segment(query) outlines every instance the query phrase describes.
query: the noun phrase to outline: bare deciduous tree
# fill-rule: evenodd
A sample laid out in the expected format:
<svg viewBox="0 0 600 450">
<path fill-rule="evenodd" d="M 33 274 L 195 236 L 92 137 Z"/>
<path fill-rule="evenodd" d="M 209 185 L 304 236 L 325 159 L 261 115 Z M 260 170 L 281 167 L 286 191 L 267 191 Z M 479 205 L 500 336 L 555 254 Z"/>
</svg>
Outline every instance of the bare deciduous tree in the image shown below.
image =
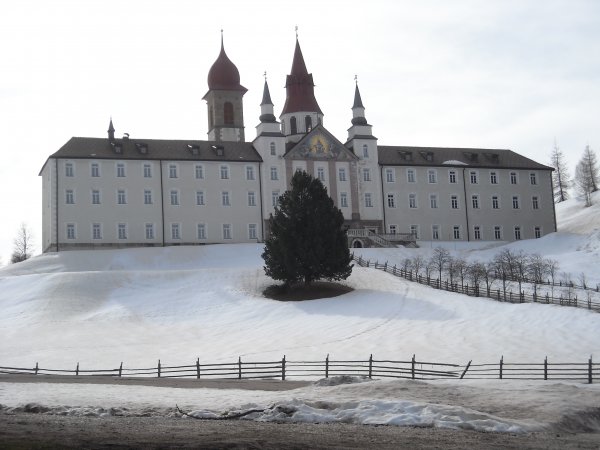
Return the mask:
<svg viewBox="0 0 600 450">
<path fill-rule="evenodd" d="M 578 193 L 582 195 L 584 199 L 586 207 L 592 205 L 591 193 L 597 190 L 598 178 L 598 169 L 595 155 L 593 151 L 587 146 L 583 156 L 576 166 L 575 178 L 575 182 Z"/>
<path fill-rule="evenodd" d="M 27 260 L 32 256 L 33 248 L 33 238 L 31 232 L 25 223 L 21 223 L 17 232 L 17 236 L 14 240 L 14 247 L 13 252 L 11 256 L 11 263 L 16 263 Z"/>
<path fill-rule="evenodd" d="M 438 272 L 440 281 L 441 282 L 442 273 L 446 267 L 451 258 L 450 253 L 448 250 L 442 247 L 436 247 L 433 251 L 433 253 L 431 257 L 430 262 L 433 268 Z"/>
<path fill-rule="evenodd" d="M 568 198 L 568 189 L 571 184 L 571 177 L 570 177 L 564 155 L 559 148 L 555 140 L 554 147 L 551 154 L 551 166 L 556 170 L 552 173 L 554 193 L 554 201 L 557 203 L 564 201 Z"/>
</svg>

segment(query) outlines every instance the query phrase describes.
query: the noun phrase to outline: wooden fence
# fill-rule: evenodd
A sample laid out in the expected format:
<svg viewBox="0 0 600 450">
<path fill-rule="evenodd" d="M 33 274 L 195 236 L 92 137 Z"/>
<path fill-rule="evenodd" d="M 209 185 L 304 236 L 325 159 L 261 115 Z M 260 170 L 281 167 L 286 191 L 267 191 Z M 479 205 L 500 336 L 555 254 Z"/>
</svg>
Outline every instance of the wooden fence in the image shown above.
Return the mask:
<svg viewBox="0 0 600 450">
<path fill-rule="evenodd" d="M 419 380 L 454 379 L 488 379 L 569 381 L 587 383 L 600 379 L 600 363 L 593 363 L 591 356 L 587 362 L 579 363 L 561 363 L 549 362 L 547 358 L 538 363 L 519 363 L 505 362 L 503 357 L 496 363 L 477 364 L 470 361 L 466 365 L 423 361 L 416 360 L 415 354 L 408 360 L 374 359 L 372 354 L 367 360 L 331 360 L 328 354 L 324 360 L 287 361 L 285 355 L 281 360 L 253 362 L 242 361 L 241 357 L 233 363 L 219 363 L 201 364 L 198 358 L 194 364 L 187 365 L 169 366 L 161 364 L 160 359 L 155 367 L 145 368 L 127 368 L 121 363 L 117 369 L 81 369 L 78 362 L 74 370 L 41 368 L 37 362 L 33 368 L 0 367 L 0 374 L 9 374 L 91 376 L 103 376 L 137 378 L 149 377 L 160 378 L 233 379 L 279 379 L 284 381 L 290 378 L 304 379 L 327 378 L 340 375 L 361 376 L 368 378 L 401 378 Z"/>
<path fill-rule="evenodd" d="M 506 292 L 500 289 L 488 289 L 479 285 L 471 286 L 467 284 L 452 283 L 428 276 L 423 276 L 410 270 L 405 270 L 391 265 L 386 262 L 384 263 L 374 262 L 364 259 L 360 256 L 353 255 L 353 259 L 360 267 L 372 267 L 376 269 L 382 270 L 395 276 L 403 278 L 409 281 L 415 282 L 429 286 L 436 289 L 441 289 L 450 292 L 454 292 L 476 297 L 484 297 L 499 301 L 514 303 L 535 303 L 554 304 L 564 306 L 580 307 L 595 311 L 600 313 L 600 302 L 593 300 L 589 297 L 586 299 L 579 299 L 576 297 L 553 297 L 548 294 L 544 295 L 537 294 L 536 292 L 531 293 L 520 292 L 514 293 L 511 291 Z"/>
</svg>

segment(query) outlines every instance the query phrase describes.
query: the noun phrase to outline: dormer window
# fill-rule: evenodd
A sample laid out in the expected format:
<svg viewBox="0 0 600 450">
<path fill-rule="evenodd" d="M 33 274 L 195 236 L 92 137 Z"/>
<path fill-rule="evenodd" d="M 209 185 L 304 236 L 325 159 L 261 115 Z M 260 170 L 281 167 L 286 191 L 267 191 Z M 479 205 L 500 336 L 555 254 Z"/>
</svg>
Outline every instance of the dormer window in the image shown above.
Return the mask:
<svg viewBox="0 0 600 450">
<path fill-rule="evenodd" d="M 499 155 L 496 153 L 484 153 L 485 158 L 489 161 L 495 164 L 499 163 Z"/>
<path fill-rule="evenodd" d="M 467 160 L 471 162 L 478 162 L 478 154 L 473 152 L 463 152 L 464 155 Z"/>
<path fill-rule="evenodd" d="M 432 162 L 433 160 L 433 152 L 429 152 L 424 151 L 420 152 L 420 154 L 422 157 L 424 159 L 429 162 Z"/>
<path fill-rule="evenodd" d="M 217 156 L 223 156 L 224 154 L 224 147 L 220 145 L 212 145 L 211 147 Z"/>
<path fill-rule="evenodd" d="M 136 143 L 135 145 L 137 150 L 142 154 L 147 154 L 148 150 L 148 148 L 147 144 L 143 143 Z"/>
<path fill-rule="evenodd" d="M 199 155 L 200 151 L 200 147 L 197 145 L 187 144 L 187 147 L 191 154 L 196 156 Z"/>
<path fill-rule="evenodd" d="M 111 142 L 111 144 L 115 153 L 120 154 L 122 153 L 122 145 L 119 143 Z"/>
<path fill-rule="evenodd" d="M 400 151 L 398 152 L 401 159 L 405 161 L 412 161 L 412 152 L 408 151 Z"/>
</svg>

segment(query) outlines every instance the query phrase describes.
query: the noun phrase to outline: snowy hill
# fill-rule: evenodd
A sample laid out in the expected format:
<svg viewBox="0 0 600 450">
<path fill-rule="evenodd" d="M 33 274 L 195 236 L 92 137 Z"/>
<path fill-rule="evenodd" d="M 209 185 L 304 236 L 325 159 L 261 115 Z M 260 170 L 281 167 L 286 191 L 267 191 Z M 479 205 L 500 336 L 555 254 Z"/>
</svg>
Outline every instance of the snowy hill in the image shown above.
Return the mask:
<svg viewBox="0 0 600 450">
<path fill-rule="evenodd" d="M 507 361 L 541 362 L 546 355 L 554 361 L 585 361 L 591 354 L 600 355 L 600 314 L 581 309 L 533 304 L 508 304 L 442 292 L 405 281 L 376 270 L 356 267 L 346 283 L 356 290 L 337 298 L 300 302 L 277 302 L 264 298 L 260 292 L 272 282 L 262 273 L 261 245 L 218 245 L 200 247 L 145 248 L 125 250 L 74 251 L 43 255 L 0 270 L 0 364 L 32 366 L 36 361 L 47 367 L 72 367 L 76 361 L 87 367 L 114 367 L 122 360 L 127 365 L 153 365 L 159 358 L 168 364 L 191 363 L 198 357 L 207 362 L 287 356 L 291 359 L 322 358 L 329 352 L 335 358 L 365 358 L 372 353 L 381 358 L 408 358 L 415 352 L 420 358 L 459 363 L 497 361 L 502 354 Z M 600 283 L 600 196 L 593 207 L 583 208 L 574 199 L 556 207 L 560 232 L 535 240 L 506 244 L 511 248 L 537 252 L 559 260 L 562 271 L 569 271 L 575 277 L 583 271 L 591 282 Z M 363 256 L 393 263 L 417 252 L 428 255 L 433 245 L 424 244 L 422 249 L 362 249 Z M 477 246 L 473 244 L 446 244 L 454 252 L 471 259 L 489 259 L 500 249 L 488 243 Z"/>
</svg>

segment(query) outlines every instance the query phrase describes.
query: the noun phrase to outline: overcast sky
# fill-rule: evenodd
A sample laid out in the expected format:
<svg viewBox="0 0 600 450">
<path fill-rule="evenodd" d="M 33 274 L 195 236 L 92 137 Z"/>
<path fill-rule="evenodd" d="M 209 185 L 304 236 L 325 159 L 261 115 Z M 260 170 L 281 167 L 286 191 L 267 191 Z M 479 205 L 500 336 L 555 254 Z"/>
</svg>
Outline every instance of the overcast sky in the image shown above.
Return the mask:
<svg viewBox="0 0 600 450">
<path fill-rule="evenodd" d="M 0 148 L 0 208 L 0 261 L 7 264 L 19 223 L 26 222 L 41 243 L 41 180 L 38 173 L 48 156 L 57 150 L 72 136 L 104 137 L 112 115 L 118 137 L 125 131 L 135 138 L 206 139 L 207 122 L 205 101 L 207 72 L 219 53 L 221 27 L 224 31 L 226 53 L 240 70 L 242 84 L 249 89 L 243 100 L 247 140 L 254 139 L 265 70 L 277 116 L 285 100 L 285 77 L 291 69 L 296 25 L 299 29 L 299 39 L 309 72 L 314 75 L 316 97 L 325 115 L 324 125 L 344 143 L 350 123 L 356 73 L 367 117 L 380 144 L 493 148 L 509 148 L 547 165 L 555 137 L 573 167 L 587 144 L 600 151 L 600 0 L 461 0 L 449 1 L 361 0 L 288 2 L 283 0 L 228 1 L 20 0 L 3 5 L 0 21 L 0 125 L 3 139 Z"/>
</svg>

